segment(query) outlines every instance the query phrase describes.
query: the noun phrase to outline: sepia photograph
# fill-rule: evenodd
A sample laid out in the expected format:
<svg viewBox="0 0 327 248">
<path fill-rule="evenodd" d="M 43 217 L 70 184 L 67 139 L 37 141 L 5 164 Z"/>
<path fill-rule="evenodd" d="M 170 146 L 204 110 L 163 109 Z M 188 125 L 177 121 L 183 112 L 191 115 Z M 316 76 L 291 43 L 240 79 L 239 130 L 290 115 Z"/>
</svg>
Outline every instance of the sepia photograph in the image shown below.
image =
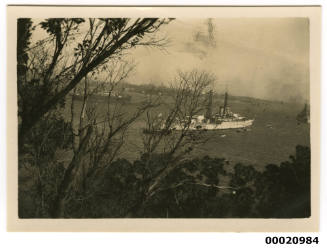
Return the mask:
<svg viewBox="0 0 327 248">
<path fill-rule="evenodd" d="M 16 148 L 16 175 L 10 174 L 17 182 L 12 197 L 16 199 L 15 214 L 18 220 L 57 219 L 176 220 L 180 219 L 221 221 L 245 219 L 266 221 L 288 219 L 311 223 L 313 214 L 317 217 L 317 188 L 319 192 L 319 97 L 313 99 L 313 94 L 319 94 L 319 57 L 313 59 L 313 29 L 319 38 L 320 25 L 314 25 L 308 14 L 293 7 L 290 15 L 271 15 L 279 12 L 272 7 L 268 16 L 226 14 L 222 8 L 211 8 L 211 14 L 201 15 L 175 7 L 179 11 L 189 15 L 166 11 L 164 16 L 151 10 L 142 16 L 138 11 L 130 16 L 130 8 L 118 8 L 119 17 L 111 14 L 87 15 L 87 9 L 81 14 L 67 17 L 63 14 L 19 14 L 12 17 L 13 33 L 12 46 L 16 53 L 11 70 L 15 80 L 10 82 L 16 94 L 12 128 L 18 140 L 13 143 Z M 310 8 L 314 10 L 320 15 L 320 8 Z M 315 60 L 317 71 L 312 70 Z M 115 13 L 116 8 L 107 8 Z"/>
</svg>

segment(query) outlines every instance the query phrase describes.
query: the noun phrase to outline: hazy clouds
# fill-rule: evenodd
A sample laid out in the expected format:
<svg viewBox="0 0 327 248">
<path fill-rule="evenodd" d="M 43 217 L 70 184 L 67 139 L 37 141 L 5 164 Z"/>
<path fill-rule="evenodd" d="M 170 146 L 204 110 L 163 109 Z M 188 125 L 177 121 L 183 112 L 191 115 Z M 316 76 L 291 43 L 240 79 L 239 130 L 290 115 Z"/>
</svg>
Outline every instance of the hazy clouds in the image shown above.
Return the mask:
<svg viewBox="0 0 327 248">
<path fill-rule="evenodd" d="M 170 43 L 165 52 L 159 50 L 140 47 L 136 49 L 130 54 L 138 64 L 135 73 L 128 79 L 132 83 L 149 83 L 164 84 L 170 80 L 178 70 L 204 69 L 213 73 L 217 76 L 216 91 L 223 91 L 226 83 L 231 94 L 251 96 L 265 99 L 294 100 L 304 101 L 309 95 L 309 21 L 305 18 L 234 18 L 232 19 L 190 19 L 176 20 L 161 29 L 161 33 L 169 37 Z"/>
</svg>

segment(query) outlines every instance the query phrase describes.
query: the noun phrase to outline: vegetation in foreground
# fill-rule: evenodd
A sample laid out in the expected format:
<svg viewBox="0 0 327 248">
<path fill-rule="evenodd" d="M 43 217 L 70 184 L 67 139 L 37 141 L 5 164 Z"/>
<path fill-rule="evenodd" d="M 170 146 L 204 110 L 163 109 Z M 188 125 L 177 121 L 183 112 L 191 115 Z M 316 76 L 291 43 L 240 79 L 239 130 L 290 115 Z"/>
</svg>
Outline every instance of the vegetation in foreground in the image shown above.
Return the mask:
<svg viewBox="0 0 327 248">
<path fill-rule="evenodd" d="M 205 143 L 205 138 L 201 132 L 191 132 L 189 128 L 193 117 L 202 112 L 206 104 L 203 94 L 215 80 L 212 74 L 198 71 L 180 72 L 173 81 L 170 91 L 171 105 L 167 106 L 167 112 L 159 116 L 156 110 L 163 105 L 162 97 L 149 95 L 130 113 L 126 113 L 123 108 L 124 103 L 119 100 L 119 86 L 132 69 L 129 62 L 122 60 L 124 53 L 136 46 L 162 46 L 165 40 L 152 35 L 163 25 L 168 25 L 171 20 L 146 18 L 142 19 L 58 19 L 45 19 L 34 27 L 31 19 L 18 19 L 17 61 L 19 157 L 19 218 L 76 218 L 167 217 L 171 218 L 186 217 L 258 217 L 285 218 L 310 216 L 310 148 L 298 146 L 294 157 L 280 165 L 267 165 L 263 172 L 256 171 L 254 167 L 237 164 L 231 169 L 224 159 L 207 157 L 187 159 L 196 147 Z M 118 154 L 123 150 L 127 135 L 131 127 L 141 116 L 145 116 L 146 133 L 142 136 L 142 146 L 139 152 L 140 158 L 132 162 L 119 158 Z M 107 92 L 104 119 L 99 119 L 94 108 L 88 108 L 92 96 L 100 92 Z M 37 25 L 47 33 L 46 38 L 31 45 L 31 36 Z M 62 117 L 66 97 L 72 95 L 69 121 Z M 175 121 L 184 126 L 178 133 L 170 132 Z M 75 109 L 75 98 L 82 100 L 81 109 Z M 107 77 L 97 85 L 92 84 L 98 76 Z M 62 153 L 70 152 L 69 160 L 63 160 Z"/>
<path fill-rule="evenodd" d="M 124 159 L 117 160 L 107 169 L 92 188 L 73 192 L 66 207 L 64 218 L 209 218 L 299 218 L 310 217 L 310 148 L 297 145 L 295 156 L 290 156 L 290 160 L 283 162 L 279 165 L 269 164 L 260 172 L 250 165 L 237 164 L 233 166 L 226 164 L 224 159 L 205 157 L 198 159 L 187 160 L 178 165 L 162 183 L 160 190 L 148 196 L 146 190 L 154 174 L 158 174 L 165 166 L 165 162 L 170 160 L 164 155 L 157 155 L 153 157 L 149 164 L 145 154 L 141 159 L 132 163 Z M 19 217 L 24 218 L 48 218 L 52 194 L 50 187 L 42 194 L 45 199 L 41 199 L 37 188 L 29 189 L 20 186 Z"/>
</svg>

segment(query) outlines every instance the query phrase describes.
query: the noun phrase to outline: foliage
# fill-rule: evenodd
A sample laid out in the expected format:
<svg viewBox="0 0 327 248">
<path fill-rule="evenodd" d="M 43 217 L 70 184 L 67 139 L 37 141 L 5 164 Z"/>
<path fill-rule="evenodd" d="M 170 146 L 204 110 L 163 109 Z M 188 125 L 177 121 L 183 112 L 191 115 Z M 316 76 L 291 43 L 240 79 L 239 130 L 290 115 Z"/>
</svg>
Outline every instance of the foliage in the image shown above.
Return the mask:
<svg viewBox="0 0 327 248">
<path fill-rule="evenodd" d="M 163 169 L 168 158 L 161 154 L 153 155 L 150 167 L 146 168 L 148 159 L 145 154 L 141 159 L 131 163 L 124 159 L 118 159 L 108 168 L 97 189 L 95 194 L 82 205 L 71 202 L 69 216 L 77 218 L 120 218 L 124 217 L 151 218 L 296 218 L 310 217 L 310 151 L 308 147 L 297 146 L 295 156 L 290 156 L 290 161 L 282 162 L 280 166 L 268 164 L 263 172 L 256 171 L 253 166 L 247 166 L 237 163 L 230 172 L 224 159 L 206 157 L 184 161 L 169 174 L 161 184 L 160 190 L 144 201 L 144 195 L 149 183 L 149 179 L 156 173 L 155 165 Z"/>
<path fill-rule="evenodd" d="M 19 216 L 22 217 L 38 218 L 49 217 L 49 210 L 54 199 L 60 181 L 63 176 L 65 170 L 64 161 L 58 159 L 59 154 L 71 149 L 72 139 L 72 134 L 69 123 L 65 122 L 58 112 L 53 112 L 43 117 L 36 125 L 26 139 L 27 141 L 24 150 L 24 154 L 19 156 Z"/>
<path fill-rule="evenodd" d="M 27 50 L 30 44 L 30 40 L 32 33 L 32 23 L 31 19 L 25 18 L 21 18 L 17 20 L 17 31 L 20 35 L 17 36 L 17 75 L 22 75 L 26 73 L 27 67 L 27 62 L 29 58 L 28 55 Z"/>
<path fill-rule="evenodd" d="M 310 149 L 307 147 L 297 146 L 295 156 L 290 156 L 290 161 L 283 162 L 279 167 L 276 165 L 267 165 L 265 170 L 257 181 L 256 184 L 257 192 L 257 196 L 259 200 L 258 209 L 259 214 L 264 217 L 290 218 L 309 217 L 310 215 Z"/>
<path fill-rule="evenodd" d="M 93 76 L 106 65 L 106 63 L 116 59 L 120 61 L 126 50 L 139 46 L 155 46 L 160 47 L 165 44 L 165 38 L 158 38 L 152 35 L 159 29 L 161 25 L 169 23 L 171 19 L 164 19 L 146 18 L 142 19 L 116 18 L 85 19 L 77 18 L 51 18 L 43 21 L 39 24 L 40 28 L 46 31 L 48 35 L 44 40 L 38 40 L 32 47 L 30 44 L 30 38 L 32 34 L 32 30 L 30 20 L 18 19 L 18 47 L 17 51 L 18 65 L 18 77 L 19 111 L 18 115 L 21 120 L 19 127 L 19 147 L 23 146 L 26 135 L 31 129 L 43 116 L 54 108 L 64 99 L 66 95 L 78 85 L 82 79 L 90 74 Z"/>
<path fill-rule="evenodd" d="M 174 218 L 281 218 L 301 218 L 310 216 L 310 151 L 308 147 L 297 146 L 295 156 L 290 156 L 290 161 L 282 162 L 280 166 L 272 165 L 267 165 L 263 172 L 256 171 L 253 166 L 247 166 L 240 164 L 235 165 L 232 172 L 226 172 L 224 159 L 215 159 L 207 157 L 185 161 L 166 177 L 160 190 L 149 199 L 129 217 Z M 108 206 L 118 204 L 121 211 L 116 215 L 112 215 L 107 207 L 104 213 L 97 212 L 97 216 L 108 217 L 123 217 L 129 210 L 129 206 L 133 206 L 142 195 L 148 176 L 146 171 L 141 161 L 136 161 L 132 164 L 126 161 L 119 160 L 116 165 L 120 170 L 106 174 L 106 183 L 104 187 L 111 197 L 107 198 L 102 196 L 98 198 L 99 202 L 108 200 Z M 156 163 L 160 166 L 162 159 L 156 159 Z M 228 187 L 222 187 L 224 180 Z"/>
<path fill-rule="evenodd" d="M 155 46 L 159 47 L 165 45 L 165 40 L 151 35 L 157 31 L 161 25 L 169 23 L 171 19 L 164 19 L 146 18 L 142 19 L 116 18 L 85 19 L 77 18 L 49 18 L 36 25 L 47 33 L 47 37 L 31 44 L 31 39 L 35 27 L 30 19 L 18 19 L 17 61 L 18 111 L 19 125 L 18 130 L 19 166 L 27 171 L 28 177 L 20 170 L 20 176 L 28 178 L 33 194 L 33 200 L 42 213 L 37 211 L 36 216 L 66 217 L 65 205 L 78 197 L 83 202 L 92 192 L 94 181 L 102 171 L 116 156 L 123 143 L 127 129 L 145 110 L 152 106 L 151 102 L 141 106 L 136 112 L 129 116 L 122 112 L 120 103 L 111 104 L 108 99 L 108 107 L 105 120 L 100 124 L 92 109 L 87 109 L 87 98 L 94 93 L 90 88 L 88 82 L 90 78 L 96 80 L 99 74 L 107 74 L 110 86 L 109 95 L 113 94 L 114 87 L 127 76 L 133 68 L 121 59 L 125 51 L 138 46 Z M 71 121 L 67 124 L 59 113 L 65 105 L 66 97 L 71 90 L 74 95 L 79 87 L 83 89 L 83 107 L 77 118 L 74 109 L 74 103 L 71 104 Z M 62 152 L 71 153 L 67 163 L 58 162 L 58 153 Z M 79 126 L 77 130 L 74 120 L 79 118 Z M 83 79 L 85 86 L 77 87 Z M 60 173 L 53 172 L 60 168 Z M 105 160 L 108 164 L 104 165 Z"/>
<path fill-rule="evenodd" d="M 162 46 L 162 40 L 151 37 L 163 24 L 167 24 L 170 20 L 149 18 L 141 19 L 71 19 L 58 18 L 41 21 L 40 26 L 49 36 L 31 47 L 31 38 L 34 28 L 30 19 L 18 19 L 17 61 L 19 136 L 19 217 L 24 218 L 89 218 L 120 217 L 188 218 L 261 217 L 278 218 L 310 216 L 310 148 L 298 146 L 295 155 L 279 166 L 271 164 L 266 166 L 264 171 L 260 172 L 250 165 L 235 164 L 233 168 L 223 159 L 206 157 L 193 159 L 187 159 L 195 146 L 204 142 L 201 132 L 191 132 L 190 127 L 193 117 L 201 112 L 206 104 L 202 94 L 214 80 L 211 74 L 195 71 L 179 73 L 174 85 L 164 93 L 173 98 L 166 114 L 158 115 L 154 109 L 159 103 L 151 98 L 161 89 L 148 87 L 139 88 L 151 97 L 143 102 L 134 113 L 125 113 L 122 107 L 124 103 L 113 100 L 119 84 L 133 68 L 121 59 L 125 51 L 139 45 Z M 143 137 L 143 153 L 139 160 L 132 162 L 118 157 L 130 125 L 146 112 L 147 131 Z M 100 121 L 95 112 L 96 106 L 89 101 L 96 90 L 89 85 L 100 73 L 108 73 L 106 118 Z M 65 104 L 65 98 L 71 90 L 74 97 L 79 93 L 83 102 L 81 110 L 76 110 L 72 96 L 70 123 L 66 122 L 61 115 Z M 177 133 L 174 129 L 176 122 L 183 128 Z M 63 156 L 69 161 L 61 161 Z"/>
</svg>

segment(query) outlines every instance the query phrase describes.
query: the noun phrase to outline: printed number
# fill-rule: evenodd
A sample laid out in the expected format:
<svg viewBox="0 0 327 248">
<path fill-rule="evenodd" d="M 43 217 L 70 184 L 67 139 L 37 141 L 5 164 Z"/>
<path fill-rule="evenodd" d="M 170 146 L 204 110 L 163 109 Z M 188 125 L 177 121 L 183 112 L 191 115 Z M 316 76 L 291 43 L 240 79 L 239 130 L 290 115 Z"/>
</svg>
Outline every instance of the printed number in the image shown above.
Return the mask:
<svg viewBox="0 0 327 248">
<path fill-rule="evenodd" d="M 318 244 L 319 242 L 318 237 L 314 237 L 312 241 L 314 243 Z"/>
<path fill-rule="evenodd" d="M 266 244 L 314 244 L 312 243 L 318 244 L 319 242 L 319 241 L 318 237 L 313 237 L 315 238 L 309 237 L 288 237 L 290 236 L 284 237 L 278 237 L 274 236 L 276 237 L 266 237 L 265 240 Z"/>
</svg>

